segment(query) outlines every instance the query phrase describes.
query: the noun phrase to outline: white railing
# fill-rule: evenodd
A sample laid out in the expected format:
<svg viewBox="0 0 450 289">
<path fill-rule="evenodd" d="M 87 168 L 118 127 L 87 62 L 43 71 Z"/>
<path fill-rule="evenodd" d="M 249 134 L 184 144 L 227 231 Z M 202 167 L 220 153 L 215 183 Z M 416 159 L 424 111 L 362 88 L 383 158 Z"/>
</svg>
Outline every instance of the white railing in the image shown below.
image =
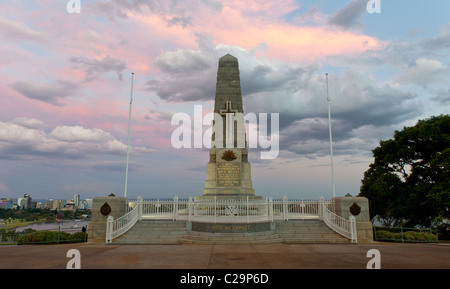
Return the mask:
<svg viewBox="0 0 450 289">
<path fill-rule="evenodd" d="M 150 219 L 161 220 L 165 219 L 220 223 L 238 223 L 261 222 L 279 220 L 302 219 L 319 219 L 319 206 L 317 200 L 290 200 L 286 197 L 280 200 L 274 200 L 271 198 L 264 200 L 253 200 L 249 198 L 241 199 L 228 199 L 216 198 L 209 200 L 195 201 L 191 198 L 187 199 L 180 199 L 176 197 L 172 199 L 166 199 L 136 200 L 130 200 L 130 207 L 136 206 L 140 202 L 142 209 L 140 218 L 145 219 Z M 322 204 L 326 205 L 329 210 L 334 211 L 334 203 L 331 201 L 322 201 Z"/>
<path fill-rule="evenodd" d="M 274 219 L 277 220 L 302 219 L 319 219 L 319 204 L 318 200 L 305 200 L 301 199 L 297 200 L 290 200 L 286 197 L 282 197 L 284 199 L 273 201 Z M 327 206 L 328 210 L 334 211 L 334 201 L 323 201 L 322 199 L 322 203 Z"/>
<path fill-rule="evenodd" d="M 236 223 L 263 222 L 266 221 L 270 218 L 268 202 L 262 200 L 238 199 L 219 199 L 215 198 L 214 200 L 196 202 L 188 204 L 190 208 L 188 215 L 190 221 L 208 222 Z"/>
<path fill-rule="evenodd" d="M 323 220 L 330 228 L 339 234 L 351 240 L 352 243 L 356 243 L 357 239 L 356 222 L 354 217 L 350 216 L 348 220 L 341 217 L 337 215 L 328 209 L 326 205 L 322 203 L 319 207 L 321 208 L 319 212 L 319 220 Z M 321 201 L 319 198 L 319 202 Z"/>
<path fill-rule="evenodd" d="M 142 202 L 142 217 L 149 219 L 168 219 L 177 220 L 178 218 L 177 216 L 185 211 L 186 207 L 187 200 L 183 200 L 179 201 L 178 196 L 173 199 L 164 199 L 146 200 Z"/>
<path fill-rule="evenodd" d="M 119 218 L 115 219 L 111 216 L 107 217 L 106 239 L 106 243 L 111 243 L 113 239 L 118 237 L 126 232 L 134 226 L 137 221 L 141 219 L 142 213 L 142 197 L 135 205 L 134 207 L 127 213 Z"/>
</svg>

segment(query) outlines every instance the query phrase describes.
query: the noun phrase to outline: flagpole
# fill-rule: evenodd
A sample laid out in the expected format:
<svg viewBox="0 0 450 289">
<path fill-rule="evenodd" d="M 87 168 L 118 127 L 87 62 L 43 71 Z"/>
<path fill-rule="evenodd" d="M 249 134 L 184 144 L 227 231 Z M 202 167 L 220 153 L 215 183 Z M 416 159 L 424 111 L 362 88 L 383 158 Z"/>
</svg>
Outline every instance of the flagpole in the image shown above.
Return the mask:
<svg viewBox="0 0 450 289">
<path fill-rule="evenodd" d="M 333 150 L 332 145 L 332 137 L 331 122 L 330 103 L 329 93 L 328 84 L 328 73 L 326 73 L 327 93 L 328 113 L 329 127 L 330 147 L 331 164 L 332 180 L 332 191 L 333 199 L 335 196 L 335 190 L 334 171 Z"/>
<path fill-rule="evenodd" d="M 127 197 L 127 191 L 128 175 L 128 171 L 129 155 L 130 135 L 131 115 L 132 110 L 133 92 L 134 72 L 132 72 L 132 80 L 131 85 L 130 102 L 129 111 L 128 130 L 127 149 L 126 168 L 125 184 L 124 197 Z"/>
</svg>

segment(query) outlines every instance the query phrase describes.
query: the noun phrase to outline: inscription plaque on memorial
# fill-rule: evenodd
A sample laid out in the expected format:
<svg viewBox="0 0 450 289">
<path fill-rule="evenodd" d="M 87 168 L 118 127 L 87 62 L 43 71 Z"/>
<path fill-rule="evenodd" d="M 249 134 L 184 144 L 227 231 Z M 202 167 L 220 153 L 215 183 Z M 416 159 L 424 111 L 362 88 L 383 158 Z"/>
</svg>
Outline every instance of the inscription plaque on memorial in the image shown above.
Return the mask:
<svg viewBox="0 0 450 289">
<path fill-rule="evenodd" d="M 266 231 L 271 231 L 271 222 L 263 223 L 250 223 L 246 224 L 224 223 L 220 224 L 208 223 L 202 223 L 192 222 L 192 229 L 195 231 L 205 232 L 222 233 L 246 233 Z"/>
<path fill-rule="evenodd" d="M 229 187 L 236 187 L 240 186 L 241 174 L 241 165 L 238 163 L 217 163 L 217 182 L 218 186 Z"/>
</svg>

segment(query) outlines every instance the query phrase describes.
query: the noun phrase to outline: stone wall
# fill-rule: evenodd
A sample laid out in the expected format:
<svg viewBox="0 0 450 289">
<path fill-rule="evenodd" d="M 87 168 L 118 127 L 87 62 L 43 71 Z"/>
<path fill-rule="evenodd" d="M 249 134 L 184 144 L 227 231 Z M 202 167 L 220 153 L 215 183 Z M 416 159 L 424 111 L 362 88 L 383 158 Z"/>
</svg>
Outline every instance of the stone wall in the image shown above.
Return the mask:
<svg viewBox="0 0 450 289">
<path fill-rule="evenodd" d="M 373 230 L 369 212 L 369 203 L 367 198 L 361 197 L 334 197 L 336 214 L 348 220 L 350 216 L 355 217 L 356 223 L 358 243 L 365 243 L 373 241 Z"/>
<path fill-rule="evenodd" d="M 109 196 L 107 197 L 98 197 L 93 200 L 92 209 L 92 215 L 91 220 L 88 227 L 88 240 L 91 240 L 95 238 L 106 237 L 106 224 L 108 216 L 113 216 L 114 220 L 122 216 L 128 212 L 128 198 L 122 197 Z"/>
</svg>

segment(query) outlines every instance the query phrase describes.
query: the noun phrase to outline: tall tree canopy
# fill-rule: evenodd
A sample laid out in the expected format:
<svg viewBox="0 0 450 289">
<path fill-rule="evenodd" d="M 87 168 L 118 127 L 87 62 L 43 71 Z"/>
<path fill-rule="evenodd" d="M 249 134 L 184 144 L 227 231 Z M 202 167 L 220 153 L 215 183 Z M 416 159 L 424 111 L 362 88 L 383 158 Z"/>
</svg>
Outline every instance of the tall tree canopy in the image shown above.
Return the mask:
<svg viewBox="0 0 450 289">
<path fill-rule="evenodd" d="M 405 127 L 400 131 L 395 131 L 394 138 L 386 141 L 381 141 L 379 146 L 373 150 L 374 161 L 364 175 L 361 188 L 360 195 L 369 199 L 371 217 L 377 217 L 383 220 L 386 225 L 423 226 L 430 226 L 437 221 L 450 218 L 450 115 L 442 115 L 419 121 L 414 127 Z"/>
</svg>

